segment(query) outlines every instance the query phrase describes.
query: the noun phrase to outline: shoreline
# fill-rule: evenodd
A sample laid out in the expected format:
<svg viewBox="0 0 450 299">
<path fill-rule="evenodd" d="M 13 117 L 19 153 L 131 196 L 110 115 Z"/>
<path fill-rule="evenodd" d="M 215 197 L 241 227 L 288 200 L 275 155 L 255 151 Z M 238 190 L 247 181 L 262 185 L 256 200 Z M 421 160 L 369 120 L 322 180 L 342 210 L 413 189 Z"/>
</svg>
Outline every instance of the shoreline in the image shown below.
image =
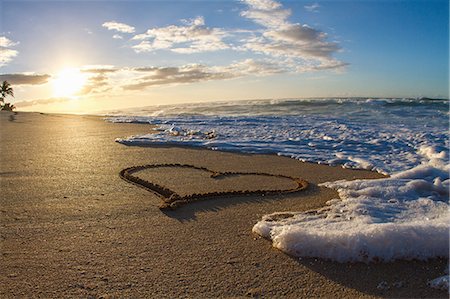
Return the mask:
<svg viewBox="0 0 450 299">
<path fill-rule="evenodd" d="M 281 155 L 275 152 L 260 153 L 256 153 L 242 152 L 237 150 L 215 149 L 208 148 L 197 145 L 187 145 L 176 143 L 172 143 L 168 142 L 164 144 L 157 144 L 159 143 L 151 144 L 123 144 L 119 142 L 114 141 L 124 146 L 136 147 L 151 148 L 167 148 L 165 149 L 173 148 L 177 148 L 191 150 L 191 149 L 200 150 L 219 152 L 247 156 L 252 157 L 250 156 L 259 155 L 273 157 L 281 157 L 286 158 L 297 161 L 303 163 L 315 165 L 321 165 L 333 168 L 337 168 L 346 169 L 354 171 L 359 171 L 376 173 L 380 175 L 380 178 L 386 178 L 390 177 L 390 174 L 361 168 L 347 168 L 342 165 L 332 165 L 325 163 L 316 163 L 308 161 L 303 161 L 292 157 Z M 125 123 L 114 123 L 117 124 L 127 124 Z M 153 124 L 147 124 L 151 126 Z"/>
<path fill-rule="evenodd" d="M 340 263 L 308 258 L 298 260 L 272 248 L 270 242 L 252 234 L 251 228 L 263 215 L 279 211 L 294 210 L 303 211 L 320 208 L 330 199 L 337 196 L 335 191 L 317 185 L 322 182 L 340 179 L 379 178 L 384 176 L 372 172 L 303 162 L 274 154 L 253 154 L 222 152 L 200 148 L 172 146 L 132 147 L 114 142 L 115 138 L 144 133 L 151 130 L 148 124 L 130 124 L 108 123 L 100 116 L 46 114 L 19 112 L 13 122 L 1 112 L 1 175 L 2 183 L 1 226 L 1 297 L 8 298 L 20 296 L 65 297 L 181 297 L 240 297 L 251 296 L 284 297 L 448 297 L 448 293 L 428 288 L 426 282 L 442 275 L 448 260 L 436 259 L 427 262 L 401 261 L 386 264 Z M 274 196 L 262 199 L 257 197 L 215 199 L 188 204 L 175 211 L 160 211 L 157 206 L 160 200 L 152 193 L 122 181 L 118 174 L 123 168 L 152 163 L 182 163 L 211 168 L 218 171 L 251 171 L 300 176 L 310 182 L 311 188 L 295 195 Z M 390 288 L 377 288 L 384 280 Z M 402 286 L 394 287 L 395 282 L 402 282 Z"/>
</svg>

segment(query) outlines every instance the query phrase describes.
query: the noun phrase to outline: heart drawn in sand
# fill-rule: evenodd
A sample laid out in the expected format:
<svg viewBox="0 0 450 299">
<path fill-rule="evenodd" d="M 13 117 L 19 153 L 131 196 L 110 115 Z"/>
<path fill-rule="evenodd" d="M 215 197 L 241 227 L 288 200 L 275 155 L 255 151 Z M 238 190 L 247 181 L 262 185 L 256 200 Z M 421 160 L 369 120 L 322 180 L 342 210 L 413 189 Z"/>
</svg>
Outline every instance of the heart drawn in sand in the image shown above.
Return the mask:
<svg viewBox="0 0 450 299">
<path fill-rule="evenodd" d="M 124 169 L 119 173 L 120 177 L 126 181 L 153 192 L 163 200 L 159 209 L 175 209 L 180 205 L 195 201 L 219 197 L 243 196 L 260 195 L 270 195 L 292 193 L 306 189 L 309 183 L 302 179 L 285 175 L 256 172 L 219 172 L 207 168 L 184 164 L 151 164 L 149 165 L 135 166 Z M 279 179 L 290 180 L 291 187 L 280 188 L 272 188 L 249 190 L 219 190 L 188 194 L 179 194 L 182 192 L 176 192 L 173 187 L 164 186 L 155 180 L 146 180 L 139 176 L 139 172 L 143 172 L 149 170 L 158 168 L 173 169 L 179 173 L 182 170 L 194 170 L 206 173 L 210 179 L 215 180 L 227 179 L 232 178 L 257 177 L 274 180 Z"/>
</svg>

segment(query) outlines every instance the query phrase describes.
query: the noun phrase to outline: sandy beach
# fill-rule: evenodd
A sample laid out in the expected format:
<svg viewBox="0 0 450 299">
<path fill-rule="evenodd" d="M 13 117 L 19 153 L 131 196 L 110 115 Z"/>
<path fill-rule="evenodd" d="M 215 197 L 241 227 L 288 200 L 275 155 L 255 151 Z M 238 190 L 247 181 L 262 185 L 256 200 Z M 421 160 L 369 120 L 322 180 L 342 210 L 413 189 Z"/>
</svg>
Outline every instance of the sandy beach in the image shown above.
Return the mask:
<svg viewBox="0 0 450 299">
<path fill-rule="evenodd" d="M 237 297 L 302 298 L 318 297 L 337 298 L 372 297 L 448 298 L 448 292 L 428 288 L 427 281 L 443 275 L 449 261 L 442 259 L 371 264 L 357 263 L 340 263 L 309 258 L 297 259 L 272 248 L 271 242 L 252 234 L 252 227 L 263 215 L 280 211 L 304 211 L 323 207 L 326 201 L 337 197 L 336 191 L 316 186 L 323 182 L 342 179 L 381 178 L 378 173 L 312 164 L 273 155 L 248 155 L 179 147 L 147 147 L 127 146 L 114 142 L 115 138 L 151 132 L 151 126 L 142 124 L 115 124 L 104 121 L 101 117 L 18 112 L 17 116 L 3 111 L 0 115 L 1 130 L 0 167 L 1 191 L 0 218 L 0 298 L 26 297 L 59 298 L 65 297 L 100 298 L 190 297 L 195 298 Z M 218 198 L 184 205 L 173 211 L 161 211 L 158 207 L 161 200 L 155 194 L 124 181 L 118 175 L 122 169 L 138 165 L 165 163 L 189 164 L 222 172 L 260 172 L 303 178 L 309 182 L 309 189 L 293 194 Z M 160 179 L 159 183 L 181 188 L 185 192 L 191 186 L 189 170 L 184 173 L 161 169 L 161 174 L 149 173 L 146 179 Z M 229 180 L 228 185 L 247 190 L 268 182 L 249 179 L 238 183 Z M 200 193 L 211 187 L 206 179 L 192 187 Z M 389 288 L 377 288 L 384 281 Z M 227 182 L 222 182 L 225 190 Z"/>
</svg>

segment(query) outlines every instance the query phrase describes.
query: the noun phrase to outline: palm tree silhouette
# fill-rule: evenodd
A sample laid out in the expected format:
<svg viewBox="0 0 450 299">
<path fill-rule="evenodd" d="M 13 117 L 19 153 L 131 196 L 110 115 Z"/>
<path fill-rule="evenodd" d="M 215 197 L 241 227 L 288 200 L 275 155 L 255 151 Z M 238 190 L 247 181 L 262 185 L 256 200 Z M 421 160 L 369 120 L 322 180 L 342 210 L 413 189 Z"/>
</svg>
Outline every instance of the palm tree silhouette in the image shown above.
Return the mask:
<svg viewBox="0 0 450 299">
<path fill-rule="evenodd" d="M 1 110 L 8 111 L 12 111 L 16 108 L 13 104 L 7 103 L 5 103 L 1 108 Z"/>
<path fill-rule="evenodd" d="M 2 81 L 4 82 L 0 85 L 0 102 L 2 102 L 3 103 L 6 97 L 6 96 L 10 95 L 13 97 L 14 97 L 14 93 L 13 88 L 12 88 L 10 83 L 6 81 Z"/>
<path fill-rule="evenodd" d="M 2 102 L 3 103 L 6 97 L 6 96 L 10 95 L 10 96 L 14 97 L 14 93 L 13 88 L 12 88 L 10 83 L 6 81 L 2 81 L 4 82 L 0 85 L 0 102 Z"/>
<path fill-rule="evenodd" d="M 15 106 L 8 103 L 5 104 L 5 100 L 6 96 L 10 95 L 10 96 L 14 97 L 14 93 L 13 88 L 12 88 L 10 83 L 6 81 L 2 81 L 4 82 L 0 85 L 0 98 L 1 108 L 0 110 L 6 110 L 11 111 L 16 108 L 15 107 Z"/>
</svg>

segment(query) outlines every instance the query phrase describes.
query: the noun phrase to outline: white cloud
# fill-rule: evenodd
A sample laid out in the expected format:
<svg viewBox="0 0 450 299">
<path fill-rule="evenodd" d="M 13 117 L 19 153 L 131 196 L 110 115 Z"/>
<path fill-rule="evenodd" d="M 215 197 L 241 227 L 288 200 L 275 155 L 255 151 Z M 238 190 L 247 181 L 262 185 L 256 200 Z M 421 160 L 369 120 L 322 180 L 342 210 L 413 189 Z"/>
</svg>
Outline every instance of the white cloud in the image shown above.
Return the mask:
<svg viewBox="0 0 450 299">
<path fill-rule="evenodd" d="M 17 56 L 18 55 L 18 51 L 10 49 L 4 48 L 0 48 L 0 67 L 1 67 L 7 64 L 13 60 L 13 58 Z"/>
<path fill-rule="evenodd" d="M 176 73 L 169 77 L 159 78 L 148 75 L 144 79 L 139 77 L 138 83 L 134 80 L 127 84 L 127 89 L 140 88 L 146 86 L 181 83 L 229 78 L 257 73 L 262 75 L 284 72 L 303 72 L 323 70 L 341 70 L 348 64 L 334 57 L 340 50 L 340 45 L 336 42 L 330 41 L 326 33 L 320 30 L 304 24 L 290 22 L 291 10 L 283 7 L 280 2 L 272 0 L 240 0 L 248 6 L 239 14 L 257 24 L 262 28 L 252 30 L 236 28 L 232 29 L 212 28 L 206 26 L 204 17 L 199 16 L 192 19 L 180 19 L 181 25 L 173 25 L 151 28 L 142 33 L 135 34 L 130 41 L 135 43 L 130 47 L 137 53 L 149 52 L 164 50 L 182 54 L 209 52 L 226 49 L 237 51 L 246 51 L 256 55 L 257 59 L 248 59 L 226 66 L 208 67 L 196 65 L 192 65 L 176 68 Z M 313 10 L 319 7 L 317 3 L 307 7 Z M 169 69 L 159 69 L 159 72 L 168 73 Z M 114 22 L 114 28 L 121 23 Z M 121 35 L 114 35 L 118 40 Z"/>
<path fill-rule="evenodd" d="M 257 23 L 265 27 L 274 28 L 282 26 L 287 24 L 287 18 L 291 15 L 291 11 L 287 9 L 283 9 L 280 3 L 273 1 L 269 0 L 265 1 L 251 0 L 242 1 L 248 5 L 249 9 L 241 12 L 241 16 L 245 17 L 252 20 Z"/>
<path fill-rule="evenodd" d="M 283 8 L 281 4 L 277 2 L 268 0 L 261 2 L 254 0 L 244 0 L 249 9 L 244 11 L 240 14 L 265 28 L 261 34 L 256 34 L 251 38 L 247 39 L 241 48 L 261 54 L 279 58 L 288 58 L 297 63 L 297 71 L 317 70 L 326 69 L 341 69 L 348 64 L 337 60 L 332 56 L 340 50 L 340 46 L 336 42 L 328 41 L 326 33 L 305 24 L 293 23 L 289 22 L 290 11 Z"/>
<path fill-rule="evenodd" d="M 102 26 L 108 29 L 109 30 L 113 30 L 124 33 L 133 33 L 135 32 L 135 28 L 132 26 L 114 21 L 110 21 L 102 24 Z"/>
<path fill-rule="evenodd" d="M 123 37 L 121 35 L 117 34 L 115 34 L 115 36 L 114 34 L 112 38 L 115 39 L 123 39 Z"/>
<path fill-rule="evenodd" d="M 232 77 L 250 76 L 249 75 L 263 76 L 281 73 L 289 71 L 287 65 L 282 66 L 278 61 L 262 60 L 247 59 L 242 61 L 236 62 L 228 66 L 221 66 L 213 68 L 221 72 L 227 72 L 234 75 Z"/>
<path fill-rule="evenodd" d="M 136 35 L 131 39 L 143 41 L 132 47 L 136 52 L 149 52 L 161 49 L 166 49 L 178 53 L 193 53 L 215 51 L 229 48 L 229 46 L 223 42 L 223 38 L 227 35 L 223 30 L 216 28 L 209 28 L 205 26 L 204 17 L 199 17 L 189 20 L 181 20 L 186 26 L 180 26 L 172 25 L 165 27 L 154 28 L 147 30 L 145 33 Z"/>
<path fill-rule="evenodd" d="M 10 62 L 17 56 L 19 52 L 17 50 L 11 49 L 9 48 L 15 46 L 19 44 L 18 42 L 14 42 L 4 36 L 0 36 L 0 67 L 6 65 Z"/>
<path fill-rule="evenodd" d="M 269 0 L 242 0 L 253 9 L 268 11 L 273 11 L 279 9 L 281 6 L 281 4 L 275 1 Z"/>
<path fill-rule="evenodd" d="M 320 11 L 318 10 L 321 6 L 318 3 L 314 3 L 310 5 L 305 5 L 304 7 L 307 11 L 312 12 L 316 12 Z"/>
<path fill-rule="evenodd" d="M 329 70 L 342 71 L 345 67 L 349 65 L 348 63 L 342 61 L 331 59 L 327 59 L 329 60 L 317 61 L 307 61 L 302 65 L 298 65 L 296 71 L 299 72 L 312 72 L 316 71 Z"/>
<path fill-rule="evenodd" d="M 0 47 L 7 48 L 12 47 L 18 44 L 17 42 L 14 42 L 9 39 L 8 38 L 4 36 L 0 36 Z"/>
<path fill-rule="evenodd" d="M 155 50 L 155 47 L 148 41 L 144 40 L 138 44 L 131 47 L 135 50 L 136 53 L 146 52 L 149 52 Z"/>
<path fill-rule="evenodd" d="M 179 20 L 184 24 L 190 26 L 204 26 L 205 24 L 204 18 L 205 17 L 199 16 L 193 19 L 185 19 Z"/>
</svg>

